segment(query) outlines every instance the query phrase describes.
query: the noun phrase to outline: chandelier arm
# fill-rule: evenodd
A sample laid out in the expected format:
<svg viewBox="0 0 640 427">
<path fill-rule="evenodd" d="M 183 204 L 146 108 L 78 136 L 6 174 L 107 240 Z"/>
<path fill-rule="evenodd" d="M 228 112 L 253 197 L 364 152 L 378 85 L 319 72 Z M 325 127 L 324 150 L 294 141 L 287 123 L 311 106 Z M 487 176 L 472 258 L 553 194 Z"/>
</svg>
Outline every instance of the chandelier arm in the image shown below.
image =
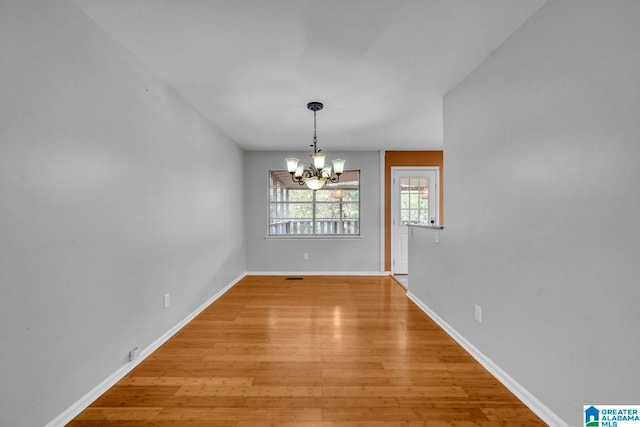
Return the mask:
<svg viewBox="0 0 640 427">
<path fill-rule="evenodd" d="M 304 185 L 304 183 L 302 177 L 296 177 L 294 174 L 294 172 L 290 172 L 291 177 L 293 182 L 294 182 L 300 185 Z"/>
<path fill-rule="evenodd" d="M 318 169 L 316 169 L 313 165 L 309 165 L 309 169 L 305 169 L 303 173 L 300 177 L 295 177 L 294 172 L 290 172 L 290 174 L 292 178 L 292 180 L 300 185 L 304 185 L 304 180 L 307 179 L 314 177 L 318 177 L 318 178 L 322 177 L 322 170 Z"/>
</svg>

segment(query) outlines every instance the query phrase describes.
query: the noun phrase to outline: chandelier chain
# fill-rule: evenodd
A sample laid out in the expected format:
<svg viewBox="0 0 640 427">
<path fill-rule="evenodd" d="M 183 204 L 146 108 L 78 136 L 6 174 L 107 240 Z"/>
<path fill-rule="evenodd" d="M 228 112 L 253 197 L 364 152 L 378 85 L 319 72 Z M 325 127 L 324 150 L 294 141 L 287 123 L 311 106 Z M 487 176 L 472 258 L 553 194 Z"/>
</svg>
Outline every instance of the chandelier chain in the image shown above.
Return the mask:
<svg viewBox="0 0 640 427">
<path fill-rule="evenodd" d="M 314 133 L 313 142 L 314 154 L 320 151 L 322 150 L 317 150 L 317 137 L 316 130 L 317 126 L 316 115 L 317 111 L 315 109 L 313 110 L 314 116 Z"/>
</svg>

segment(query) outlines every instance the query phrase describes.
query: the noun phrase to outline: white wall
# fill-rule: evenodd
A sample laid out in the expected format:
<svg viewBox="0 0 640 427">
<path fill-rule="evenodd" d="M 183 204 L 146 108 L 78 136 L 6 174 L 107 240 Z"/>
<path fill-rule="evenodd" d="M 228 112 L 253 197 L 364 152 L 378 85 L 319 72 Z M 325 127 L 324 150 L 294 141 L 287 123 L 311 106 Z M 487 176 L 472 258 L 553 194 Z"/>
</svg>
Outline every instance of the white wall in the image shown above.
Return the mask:
<svg viewBox="0 0 640 427">
<path fill-rule="evenodd" d="M 342 158 L 346 160 L 346 169 L 359 169 L 361 173 L 360 196 L 361 238 L 347 239 L 266 239 L 268 220 L 268 170 L 286 169 L 285 158 L 292 156 L 307 160 L 310 152 L 247 152 L 245 156 L 245 170 L 250 171 L 253 178 L 245 181 L 247 267 L 247 271 L 260 272 L 342 272 L 346 273 L 361 272 L 375 273 L 383 270 L 380 262 L 381 244 L 381 169 L 379 152 L 327 152 L 327 159 Z M 303 252 L 309 253 L 309 260 L 303 260 Z"/>
<path fill-rule="evenodd" d="M 550 0 L 518 31 L 444 99 L 444 142 L 446 230 L 442 233 L 440 245 L 426 245 L 421 259 L 427 264 L 417 281 L 410 270 L 412 292 L 435 312 L 570 425 L 582 425 L 582 404 L 638 404 L 640 377 L 639 309 L 640 245 L 640 189 L 640 1 Z M 474 321 L 474 303 L 483 306 L 483 323 Z"/>
<path fill-rule="evenodd" d="M 16 1 L 1 1 L 0 5 L 0 425 L 13 427 L 44 425 L 125 364 L 130 348 L 144 348 L 245 271 L 242 184 L 231 186 L 219 177 L 236 174 L 243 166 L 243 152 L 219 133 L 178 96 L 115 43 L 71 3 L 64 1 Z M 171 293 L 171 308 L 163 310 L 163 293 Z"/>
</svg>

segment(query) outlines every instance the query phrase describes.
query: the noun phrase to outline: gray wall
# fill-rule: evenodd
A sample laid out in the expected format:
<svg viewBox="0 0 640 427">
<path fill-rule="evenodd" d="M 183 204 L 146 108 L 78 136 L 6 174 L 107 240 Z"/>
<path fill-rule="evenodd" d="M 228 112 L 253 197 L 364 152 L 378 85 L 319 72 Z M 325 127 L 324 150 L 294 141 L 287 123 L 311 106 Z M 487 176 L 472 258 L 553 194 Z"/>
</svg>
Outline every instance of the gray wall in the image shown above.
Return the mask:
<svg viewBox="0 0 640 427">
<path fill-rule="evenodd" d="M 425 245 L 422 262 L 426 265 L 417 280 L 410 265 L 411 292 L 570 425 L 582 425 L 582 404 L 638 404 L 640 345 L 638 337 L 640 289 L 638 282 L 640 275 L 640 189 L 640 1 L 550 0 L 518 31 L 444 99 L 446 229 L 441 234 L 441 243 Z M 474 321 L 474 303 L 483 306 L 483 323 Z"/>
<path fill-rule="evenodd" d="M 243 200 L 239 185 L 229 186 L 219 177 L 229 175 L 241 180 L 243 152 L 203 120 L 194 110 L 83 15 L 72 3 L 61 1 L 1 1 L 0 11 L 0 426 L 43 426 L 124 365 L 130 348 L 146 347 L 244 271 Z M 163 293 L 171 292 L 172 306 L 163 310 Z"/>
<path fill-rule="evenodd" d="M 246 222 L 247 270 L 257 272 L 379 272 L 383 270 L 380 262 L 381 254 L 381 169 L 379 152 L 341 152 L 327 151 L 327 159 L 342 158 L 346 160 L 346 169 L 361 169 L 361 239 L 266 239 L 268 219 L 268 172 L 273 169 L 286 169 L 285 158 L 292 156 L 302 159 L 309 159 L 309 152 L 247 152 L 245 156 L 245 171 L 251 171 L 252 179 L 247 179 L 245 183 L 246 207 Z M 303 252 L 309 252 L 309 260 L 303 260 Z"/>
</svg>

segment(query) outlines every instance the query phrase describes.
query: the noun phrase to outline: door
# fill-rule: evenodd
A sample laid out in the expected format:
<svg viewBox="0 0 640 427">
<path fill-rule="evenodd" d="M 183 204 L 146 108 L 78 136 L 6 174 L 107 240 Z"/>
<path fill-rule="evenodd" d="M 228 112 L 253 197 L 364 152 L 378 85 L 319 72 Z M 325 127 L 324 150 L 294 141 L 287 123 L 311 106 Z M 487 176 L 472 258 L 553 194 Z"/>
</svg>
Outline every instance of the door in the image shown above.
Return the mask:
<svg viewBox="0 0 640 427">
<path fill-rule="evenodd" d="M 408 274 L 408 224 L 425 225 L 439 225 L 439 213 L 437 204 L 439 199 L 438 187 L 439 167 L 392 167 L 392 198 L 391 239 L 392 243 L 391 266 L 393 274 Z"/>
</svg>

